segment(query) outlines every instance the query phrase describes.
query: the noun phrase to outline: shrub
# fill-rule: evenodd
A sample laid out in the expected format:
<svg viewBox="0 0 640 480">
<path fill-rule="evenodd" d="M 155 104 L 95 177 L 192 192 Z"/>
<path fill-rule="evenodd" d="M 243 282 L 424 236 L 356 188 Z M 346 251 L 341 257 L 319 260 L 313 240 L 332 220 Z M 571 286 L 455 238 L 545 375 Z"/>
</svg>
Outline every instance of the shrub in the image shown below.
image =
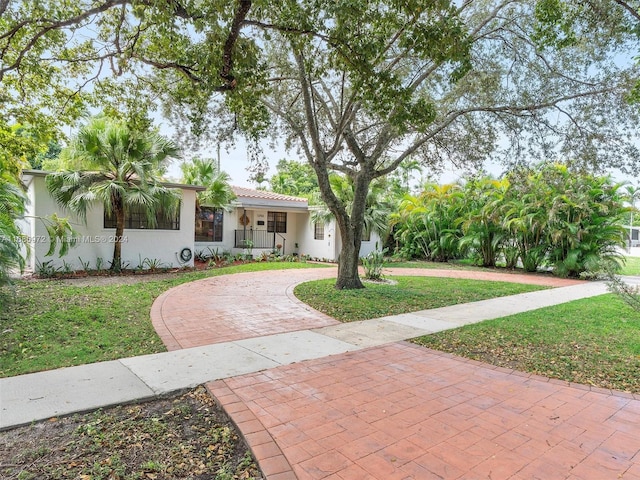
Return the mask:
<svg viewBox="0 0 640 480">
<path fill-rule="evenodd" d="M 365 273 L 365 278 L 372 280 L 378 280 L 382 278 L 382 270 L 386 262 L 385 255 L 388 251 L 388 247 L 380 251 L 377 248 L 377 243 L 376 245 L 376 250 L 371 252 L 366 256 L 362 258 L 362 262 Z"/>
</svg>

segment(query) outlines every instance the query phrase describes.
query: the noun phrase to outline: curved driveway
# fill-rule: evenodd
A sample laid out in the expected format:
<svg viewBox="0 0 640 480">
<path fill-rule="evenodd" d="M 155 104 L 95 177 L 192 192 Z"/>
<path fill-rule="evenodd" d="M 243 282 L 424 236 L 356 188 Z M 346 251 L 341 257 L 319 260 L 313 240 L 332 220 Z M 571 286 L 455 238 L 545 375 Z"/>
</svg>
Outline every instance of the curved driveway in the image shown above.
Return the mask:
<svg viewBox="0 0 640 480">
<path fill-rule="evenodd" d="M 172 288 L 156 299 L 152 307 L 151 316 L 154 327 L 169 350 L 187 348 L 331 325 L 339 322 L 315 310 L 296 299 L 292 292 L 294 286 L 305 281 L 335 277 L 337 268 L 314 268 L 253 272 L 217 276 L 185 284 Z"/>
<path fill-rule="evenodd" d="M 241 430 L 268 480 L 319 479 L 336 480 L 521 479 L 598 479 L 640 480 L 640 398 L 634 395 L 577 385 L 491 366 L 401 342 L 397 342 L 208 383 L 208 388 Z M 157 299 L 152 310 L 153 323 L 169 350 L 282 332 L 323 327 L 336 324 L 334 320 L 307 307 L 292 296 L 292 288 L 302 281 L 335 276 L 336 268 L 272 271 L 220 276 L 175 287 Z M 402 269 L 402 275 L 431 275 L 516 281 L 560 286 L 581 283 L 540 276 L 516 275 L 467 271 Z"/>
<path fill-rule="evenodd" d="M 323 327 L 340 323 L 295 299 L 293 288 L 300 283 L 316 279 L 335 278 L 337 267 L 303 269 L 277 270 L 217 276 L 181 285 L 166 292 L 154 302 L 151 313 L 153 325 L 169 351 L 174 350 L 287 332 Z M 500 272 L 492 272 L 468 270 L 387 268 L 385 274 L 394 275 L 443 277 L 530 283 L 555 287 L 577 284 L 581 281 L 556 278 L 544 275 L 525 275 Z"/>
</svg>

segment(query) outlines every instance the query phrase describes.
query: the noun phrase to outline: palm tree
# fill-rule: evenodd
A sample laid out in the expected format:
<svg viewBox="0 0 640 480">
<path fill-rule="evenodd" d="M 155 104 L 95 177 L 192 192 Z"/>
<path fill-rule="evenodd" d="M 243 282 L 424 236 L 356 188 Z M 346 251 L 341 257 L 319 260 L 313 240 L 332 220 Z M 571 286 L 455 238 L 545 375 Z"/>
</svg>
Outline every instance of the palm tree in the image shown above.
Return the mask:
<svg viewBox="0 0 640 480">
<path fill-rule="evenodd" d="M 461 217 L 460 222 L 464 236 L 460 241 L 460 248 L 470 248 L 476 257 L 476 261 L 483 267 L 495 267 L 496 262 L 503 250 L 504 245 L 508 238 L 507 232 L 503 225 L 505 207 L 504 200 L 510 186 L 509 180 L 505 178 L 498 180 L 488 177 L 482 177 L 469 180 L 465 185 L 464 190 L 466 217 Z"/>
<path fill-rule="evenodd" d="M 122 264 L 122 241 L 126 216 L 129 209 L 140 208 L 145 212 L 150 225 L 156 225 L 156 215 L 162 213 L 168 217 L 175 214 L 179 207 L 180 199 L 178 190 L 165 187 L 161 182 L 161 176 L 169 158 L 178 158 L 178 151 L 173 143 L 154 132 L 147 131 L 141 132 L 132 130 L 123 122 L 108 119 L 104 117 L 96 117 L 80 130 L 69 147 L 62 151 L 63 165 L 72 169 L 51 174 L 47 178 L 47 187 L 54 199 L 62 206 L 86 221 L 86 210 L 97 202 L 103 205 L 106 214 L 115 218 L 116 224 L 114 250 L 111 270 L 120 271 Z"/>
<path fill-rule="evenodd" d="M 456 184 L 439 185 L 435 183 L 426 183 L 422 193 L 418 196 L 405 195 L 398 208 L 396 213 L 391 216 L 391 223 L 395 228 L 394 233 L 401 246 L 402 253 L 409 258 L 420 256 L 431 261 L 445 262 L 459 256 L 458 242 L 462 234 L 460 228 L 456 227 L 463 203 L 461 188 Z"/>
<path fill-rule="evenodd" d="M 560 276 L 576 277 L 585 271 L 592 270 L 602 260 L 612 263 L 619 263 L 622 258 L 617 249 L 624 245 L 627 232 L 622 223 L 623 215 L 630 210 L 623 205 L 624 198 L 622 184 L 614 182 L 610 176 L 596 176 L 592 174 L 570 170 L 566 165 L 558 164 L 544 167 L 544 177 L 550 186 L 558 186 L 553 196 L 548 213 L 548 227 L 547 240 L 549 244 L 549 261 L 554 267 L 554 273 Z"/>
<path fill-rule="evenodd" d="M 219 171 L 212 159 L 203 159 L 195 158 L 189 163 L 184 163 L 181 165 L 182 175 L 182 182 L 191 185 L 198 185 L 206 187 L 206 191 L 198 192 L 198 205 L 203 206 L 228 209 L 230 203 L 236 197 L 229 183 L 230 179 L 229 175 L 225 172 Z"/>
<path fill-rule="evenodd" d="M 16 224 L 16 220 L 24 215 L 25 209 L 25 197 L 21 189 L 15 184 L 5 179 L 0 178 L 0 285 L 4 284 L 9 282 L 9 275 L 13 269 L 23 271 L 25 264 L 25 259 L 22 254 L 21 249 L 22 234 Z"/>
</svg>

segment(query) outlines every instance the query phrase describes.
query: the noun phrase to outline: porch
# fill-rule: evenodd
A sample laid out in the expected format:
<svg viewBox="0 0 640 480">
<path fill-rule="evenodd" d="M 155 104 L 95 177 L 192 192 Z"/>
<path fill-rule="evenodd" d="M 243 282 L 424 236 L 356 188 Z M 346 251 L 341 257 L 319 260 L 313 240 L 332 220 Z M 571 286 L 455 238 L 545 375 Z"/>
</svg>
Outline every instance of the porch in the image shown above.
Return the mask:
<svg viewBox="0 0 640 480">
<path fill-rule="evenodd" d="M 235 235 L 234 248 L 247 248 L 248 245 L 255 249 L 269 249 L 274 250 L 277 244 L 282 246 L 280 250 L 283 254 L 286 250 L 286 238 L 281 234 L 277 232 L 270 232 L 266 230 L 255 230 L 252 228 L 246 228 L 235 230 Z"/>
</svg>

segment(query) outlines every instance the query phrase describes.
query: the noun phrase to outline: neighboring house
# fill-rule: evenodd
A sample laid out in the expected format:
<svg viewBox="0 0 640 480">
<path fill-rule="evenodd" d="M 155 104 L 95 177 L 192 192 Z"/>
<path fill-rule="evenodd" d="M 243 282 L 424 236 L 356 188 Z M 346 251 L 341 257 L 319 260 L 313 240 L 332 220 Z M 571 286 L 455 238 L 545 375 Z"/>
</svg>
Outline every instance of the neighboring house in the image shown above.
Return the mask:
<svg viewBox="0 0 640 480">
<path fill-rule="evenodd" d="M 632 247 L 636 247 L 640 246 L 640 227 L 634 226 L 632 227 L 628 225 L 624 227 L 630 234 L 627 235 L 627 241 L 628 243 L 630 239 L 630 246 Z"/>
<path fill-rule="evenodd" d="M 145 260 L 168 267 L 193 266 L 193 254 L 198 252 L 243 253 L 251 240 L 253 257 L 276 250 L 280 244 L 280 254 L 304 254 L 313 259 L 337 260 L 340 250 L 340 236 L 333 221 L 325 225 L 311 223 L 310 214 L 313 207 L 309 207 L 306 199 L 245 188 L 233 187 L 236 198 L 228 210 L 197 206 L 196 193 L 205 189 L 199 186 L 166 183 L 169 187 L 181 189 L 182 201 L 178 217 L 158 220 L 156 227 L 150 228 L 144 215 L 129 213 L 124 232 L 125 241 L 122 247 L 123 268 L 135 268 L 141 266 Z M 35 271 L 40 263 L 50 261 L 52 266 L 82 269 L 85 261 L 94 269 L 99 262 L 107 269 L 113 256 L 113 238 L 115 227 L 112 220 L 106 216 L 102 205 L 98 204 L 88 211 L 86 223 L 58 205 L 48 192 L 45 183 L 46 172 L 26 169 L 22 174 L 29 200 L 26 217 L 21 226 L 31 247 L 27 269 Z M 45 256 L 49 248 L 49 239 L 44 223 L 40 220 L 54 213 L 69 219 L 78 234 L 78 244 L 63 257 Z M 371 240 L 363 241 L 360 254 L 364 256 L 374 250 L 379 238 L 372 233 Z"/>
</svg>

